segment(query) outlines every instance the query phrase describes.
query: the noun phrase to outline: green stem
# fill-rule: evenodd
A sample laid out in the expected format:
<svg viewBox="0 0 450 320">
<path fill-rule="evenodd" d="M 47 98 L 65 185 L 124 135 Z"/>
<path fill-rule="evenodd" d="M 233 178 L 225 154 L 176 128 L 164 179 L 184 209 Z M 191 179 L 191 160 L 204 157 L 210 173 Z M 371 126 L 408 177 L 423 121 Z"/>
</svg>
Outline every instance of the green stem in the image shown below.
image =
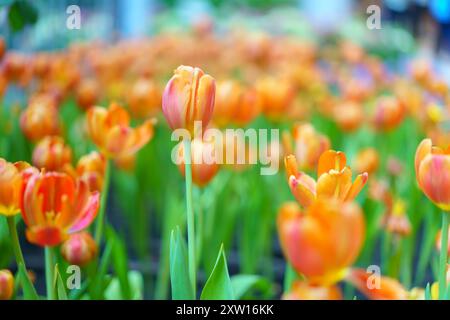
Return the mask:
<svg viewBox="0 0 450 320">
<path fill-rule="evenodd" d="M 107 201 L 110 181 L 111 169 L 111 161 L 109 158 L 106 163 L 105 174 L 103 185 L 103 188 L 101 196 L 99 214 L 97 220 L 95 231 L 95 240 L 98 246 L 101 243 L 105 217 L 106 211 Z"/>
<path fill-rule="evenodd" d="M 188 241 L 189 271 L 191 283 L 194 295 L 194 298 L 196 298 L 196 266 L 195 243 L 195 225 L 193 208 L 192 201 L 192 183 L 191 152 L 191 141 L 188 139 L 184 139 L 184 152 L 185 172 L 186 194 L 187 218 L 188 237 Z"/>
<path fill-rule="evenodd" d="M 448 239 L 449 217 L 448 219 L 449 213 L 443 211 L 442 215 L 442 219 L 441 242 L 440 256 L 439 265 L 439 299 L 444 301 L 446 294 L 446 275 L 448 246 Z"/>
<path fill-rule="evenodd" d="M 11 238 L 11 240 L 15 257 L 18 270 L 21 264 L 24 268 L 24 270 L 27 270 L 25 262 L 20 245 L 20 244 L 16 227 L 15 218 L 15 216 L 8 216 L 7 219 L 8 226 Z M 36 293 L 35 289 L 31 280 L 28 274 L 26 274 L 26 278 L 25 281 L 27 281 L 34 292 L 35 293 Z"/>
<path fill-rule="evenodd" d="M 54 278 L 54 272 L 55 264 L 53 252 L 51 247 L 45 247 L 45 267 L 46 281 L 47 299 L 50 300 L 55 300 L 55 293 L 53 284 Z"/>
</svg>

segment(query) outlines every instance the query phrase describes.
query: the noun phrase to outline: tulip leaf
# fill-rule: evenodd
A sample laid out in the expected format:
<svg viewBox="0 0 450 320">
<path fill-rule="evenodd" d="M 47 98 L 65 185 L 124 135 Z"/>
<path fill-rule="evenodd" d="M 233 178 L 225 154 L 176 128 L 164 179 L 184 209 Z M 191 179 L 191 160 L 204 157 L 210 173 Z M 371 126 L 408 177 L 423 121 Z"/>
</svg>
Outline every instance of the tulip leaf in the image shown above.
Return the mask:
<svg viewBox="0 0 450 320">
<path fill-rule="evenodd" d="M 26 300 L 37 300 L 40 298 L 39 297 L 31 281 L 23 264 L 19 264 L 19 276 L 22 287 L 24 298 Z"/>
<path fill-rule="evenodd" d="M 425 300 L 432 300 L 432 297 L 431 292 L 430 283 L 427 283 L 427 285 L 425 289 Z"/>
<path fill-rule="evenodd" d="M 112 242 L 112 261 L 113 267 L 118 277 L 120 284 L 121 289 L 124 299 L 131 299 L 131 294 L 129 281 L 128 274 L 128 267 L 127 263 L 128 259 L 125 245 L 123 242 L 112 228 L 110 226 L 107 230 L 107 236 L 108 240 Z"/>
<path fill-rule="evenodd" d="M 176 226 L 176 230 L 172 230 L 170 241 L 170 273 L 172 293 L 172 300 L 179 300 L 186 299 L 191 300 L 195 299 L 193 292 L 193 290 L 188 271 L 189 270 L 188 263 L 187 246 L 181 234 L 180 228 Z"/>
<path fill-rule="evenodd" d="M 203 289 L 201 296 L 201 300 L 234 300 L 234 296 L 233 289 L 228 271 L 228 269 L 225 255 L 223 245 L 222 245 L 219 251 L 218 257 L 214 267 Z"/>
<path fill-rule="evenodd" d="M 235 299 L 242 299 L 251 289 L 258 288 L 265 291 L 270 291 L 271 285 L 269 281 L 262 277 L 257 275 L 246 275 L 242 274 L 240 275 L 236 275 L 231 277 L 231 283 Z"/>
<path fill-rule="evenodd" d="M 135 300 L 142 300 L 143 298 L 144 279 L 141 273 L 132 269 L 128 274 L 128 280 L 132 294 L 130 299 Z M 104 295 L 107 300 L 120 300 L 124 298 L 120 289 L 121 288 L 120 284 L 120 280 L 117 278 L 113 278 L 106 289 Z"/>
<path fill-rule="evenodd" d="M 64 283 L 64 282 L 59 271 L 58 264 L 55 265 L 54 278 L 54 284 L 53 282 L 54 292 L 58 293 L 57 294 L 57 299 L 60 300 L 68 300 L 68 298 Z"/>
<path fill-rule="evenodd" d="M 26 25 L 31 24 L 36 24 L 38 17 L 38 13 L 34 6 L 30 3 L 26 1 L 22 0 L 17 0 L 12 3 L 8 11 L 8 19 L 9 25 L 14 32 L 22 30 Z"/>
</svg>

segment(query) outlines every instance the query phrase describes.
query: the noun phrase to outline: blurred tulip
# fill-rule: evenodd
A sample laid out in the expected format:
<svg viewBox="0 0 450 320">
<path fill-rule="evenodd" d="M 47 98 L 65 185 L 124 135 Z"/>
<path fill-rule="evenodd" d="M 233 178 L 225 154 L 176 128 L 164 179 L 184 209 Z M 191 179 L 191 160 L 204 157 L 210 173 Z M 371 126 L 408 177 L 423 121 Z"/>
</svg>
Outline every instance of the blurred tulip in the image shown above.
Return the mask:
<svg viewBox="0 0 450 320">
<path fill-rule="evenodd" d="M 36 146 L 33 152 L 32 161 L 34 166 L 40 169 L 44 169 L 44 168 L 48 171 L 61 171 L 65 165 L 70 165 L 72 160 L 72 152 L 70 147 L 65 144 L 63 138 L 56 136 L 48 136 L 41 140 Z"/>
<path fill-rule="evenodd" d="M 403 170 L 403 166 L 402 162 L 398 158 L 391 156 L 389 156 L 387 162 L 387 170 L 390 175 L 395 177 L 399 177 L 402 174 Z"/>
<path fill-rule="evenodd" d="M 337 124 L 343 131 L 347 132 L 351 132 L 357 130 L 361 125 L 363 123 L 364 117 L 362 106 L 355 102 L 349 102 L 351 101 L 336 105 L 333 111 L 333 117 Z"/>
<path fill-rule="evenodd" d="M 416 178 L 419 186 L 428 198 L 444 211 L 450 211 L 450 145 L 446 150 L 432 145 L 432 141 L 429 139 L 424 139 L 419 145 L 416 151 L 415 160 L 415 164 Z"/>
<path fill-rule="evenodd" d="M 293 194 L 302 206 L 307 207 L 313 203 L 316 198 L 334 198 L 343 201 L 351 201 L 357 196 L 366 183 L 369 175 L 365 172 L 357 176 L 354 182 L 352 182 L 352 172 L 350 168 L 346 166 L 346 157 L 344 153 L 332 150 L 328 150 L 322 154 L 319 160 L 317 174 L 318 178 L 317 182 L 312 178 L 306 174 L 297 170 L 297 162 L 295 156 L 290 155 L 285 158 L 285 165 L 287 173 L 289 185 Z"/>
<path fill-rule="evenodd" d="M 260 78 L 256 85 L 256 88 L 262 100 L 262 110 L 264 114 L 268 117 L 276 120 L 284 116 L 286 110 L 289 108 L 295 97 L 295 90 L 290 82 L 283 78 L 270 77 Z"/>
<path fill-rule="evenodd" d="M 347 276 L 347 280 L 351 283 L 360 291 L 367 297 L 372 300 L 404 300 L 408 299 L 408 293 L 402 285 L 395 279 L 379 275 L 374 274 L 362 269 L 352 269 Z"/>
<path fill-rule="evenodd" d="M 90 107 L 94 106 L 99 99 L 100 88 L 97 82 L 93 79 L 83 79 L 79 84 L 76 91 L 76 101 L 78 106 L 85 110 L 89 109 Z"/>
<path fill-rule="evenodd" d="M 393 204 L 387 208 L 385 213 L 382 219 L 382 224 L 388 232 L 401 236 L 408 236 L 411 232 L 411 226 L 410 222 L 406 213 L 406 203 L 401 199 L 396 199 Z"/>
<path fill-rule="evenodd" d="M 233 118 L 233 122 L 240 126 L 244 126 L 248 124 L 253 120 L 260 114 L 262 106 L 262 101 L 260 96 L 257 90 L 253 88 L 246 88 L 240 97 L 239 106 L 236 111 Z"/>
<path fill-rule="evenodd" d="M 220 167 L 217 159 L 215 158 L 216 148 L 215 142 L 203 141 L 198 138 L 194 138 L 191 143 L 191 154 L 192 180 L 197 186 L 202 187 L 208 184 L 216 175 Z M 178 163 L 180 163 L 178 167 L 183 176 L 185 175 L 184 154 L 184 145 L 182 141 L 178 147 Z"/>
<path fill-rule="evenodd" d="M 0 37 L 0 61 L 2 60 L 5 54 L 6 50 L 6 46 L 5 41 L 3 37 Z"/>
<path fill-rule="evenodd" d="M 85 266 L 96 257 L 98 250 L 97 244 L 89 233 L 85 231 L 84 231 L 70 235 L 68 239 L 62 244 L 61 249 L 61 253 L 65 260 L 72 265 Z"/>
<path fill-rule="evenodd" d="M 374 174 L 377 170 L 379 166 L 379 155 L 375 148 L 366 148 L 360 151 L 359 151 L 355 159 L 355 168 L 358 173 L 361 173 L 366 172 L 370 175 Z"/>
<path fill-rule="evenodd" d="M 243 88 L 236 81 L 229 80 L 225 81 L 221 81 L 217 83 L 216 88 L 215 100 L 214 109 L 213 119 L 215 124 L 220 127 L 224 127 L 232 122 L 235 114 L 236 114 L 240 107 L 241 96 L 243 92 Z"/>
<path fill-rule="evenodd" d="M 204 73 L 201 69 L 188 66 L 179 66 L 175 71 L 173 76 L 167 84 L 162 97 L 162 107 L 164 115 L 171 129 L 173 130 L 181 128 L 186 129 L 191 133 L 191 137 L 195 137 L 194 130 L 194 121 L 201 121 L 202 129 L 205 129 L 210 121 L 213 113 L 215 97 L 215 79 Z"/>
<path fill-rule="evenodd" d="M 297 281 L 293 283 L 291 290 L 283 295 L 282 299 L 287 300 L 342 300 L 343 298 L 341 291 L 338 286 L 319 286 L 311 285 L 305 281 Z"/>
<path fill-rule="evenodd" d="M 90 225 L 97 213 L 99 206 L 99 192 L 89 192 L 88 185 L 82 180 L 75 180 L 66 174 L 62 173 L 51 172 L 45 173 L 33 174 L 29 179 L 21 197 L 21 210 L 24 221 L 27 226 L 26 235 L 28 240 L 32 243 L 41 246 L 55 246 L 61 243 L 71 234 L 81 231 Z"/>
<path fill-rule="evenodd" d="M 134 83 L 130 91 L 127 95 L 127 100 L 131 114 L 135 117 L 140 119 L 144 119 L 153 116 L 160 110 L 161 106 L 162 99 L 160 90 L 154 81 L 146 78 L 141 78 Z"/>
<path fill-rule="evenodd" d="M 115 158 L 114 161 L 117 167 L 125 171 L 131 172 L 132 171 L 135 169 L 136 161 L 136 154 L 134 153 L 132 154 L 128 154 Z"/>
<path fill-rule="evenodd" d="M 31 104 L 23 111 L 20 117 L 20 126 L 26 137 L 32 141 L 37 141 L 47 136 L 60 134 L 60 127 L 58 111 L 54 105 L 50 100 L 40 100 Z"/>
<path fill-rule="evenodd" d="M 108 109 L 100 107 L 93 107 L 88 110 L 87 115 L 87 121 L 88 133 L 93 141 L 104 155 L 109 158 L 117 158 L 136 153 L 140 149 L 153 137 L 154 130 L 153 125 L 155 120 L 151 119 L 146 121 L 137 128 L 131 128 L 129 115 L 126 110 L 117 104 L 112 103 Z"/>
<path fill-rule="evenodd" d="M 0 300 L 10 300 L 14 292 L 14 277 L 12 273 L 8 270 L 4 269 L 0 271 Z"/>
<path fill-rule="evenodd" d="M 397 98 L 388 96 L 382 96 L 377 100 L 372 118 L 372 121 L 376 129 L 382 131 L 386 131 L 391 130 L 397 127 L 402 121 L 404 117 L 405 113 L 405 109 L 403 105 Z"/>
<path fill-rule="evenodd" d="M 343 279 L 346 275 L 350 266 L 355 262 L 364 241 L 365 227 L 364 218 L 361 210 L 357 204 L 352 202 L 344 203 L 334 200 L 317 200 L 307 208 L 305 212 L 301 211 L 297 204 L 293 203 L 284 204 L 279 210 L 277 222 L 278 231 L 284 254 L 297 272 L 304 275 L 309 283 L 315 285 L 331 285 Z"/>
<path fill-rule="evenodd" d="M 96 151 L 92 151 L 92 152 L 88 154 L 81 157 L 78 161 L 76 168 L 76 172 L 80 178 L 80 179 L 85 181 L 88 185 L 90 191 L 102 191 L 103 185 L 103 181 L 105 173 L 106 165 L 106 160 L 104 156 Z"/>
<path fill-rule="evenodd" d="M 1 158 L 0 159 L 0 215 L 10 216 L 18 214 L 20 211 L 20 195 L 30 175 L 38 171 L 34 168 L 30 167 L 28 163 L 22 162 L 10 163 Z"/>
</svg>

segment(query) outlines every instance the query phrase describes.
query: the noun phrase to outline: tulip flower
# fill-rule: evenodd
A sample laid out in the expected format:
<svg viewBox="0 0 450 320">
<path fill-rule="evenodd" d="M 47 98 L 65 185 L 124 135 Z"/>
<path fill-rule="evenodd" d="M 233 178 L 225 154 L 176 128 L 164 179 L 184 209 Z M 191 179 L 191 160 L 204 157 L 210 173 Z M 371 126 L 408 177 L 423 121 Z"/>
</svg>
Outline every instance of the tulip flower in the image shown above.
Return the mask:
<svg viewBox="0 0 450 320">
<path fill-rule="evenodd" d="M 90 191 L 97 191 L 101 192 L 102 189 L 106 166 L 106 160 L 104 156 L 96 151 L 92 151 L 92 152 L 88 154 L 81 157 L 78 161 L 76 168 L 76 173 L 80 179 L 85 181 L 88 185 Z"/>
<path fill-rule="evenodd" d="M 21 208 L 22 216 L 27 227 L 26 234 L 28 240 L 32 243 L 42 246 L 55 246 L 61 243 L 71 234 L 81 231 L 89 226 L 95 217 L 99 207 L 99 192 L 90 192 L 87 184 L 82 180 L 75 180 L 65 173 L 47 172 L 31 175 L 21 196 Z"/>
<path fill-rule="evenodd" d="M 77 88 L 76 93 L 76 99 L 77 105 L 83 109 L 83 110 L 87 110 L 91 107 L 95 105 L 99 98 L 99 93 L 100 89 L 98 83 L 93 79 L 85 79 L 80 82 Z"/>
<path fill-rule="evenodd" d="M 406 206 L 405 202 L 401 199 L 397 199 L 392 203 L 388 204 L 386 212 L 383 216 L 381 224 L 385 227 L 387 231 L 400 236 L 408 236 L 411 232 L 411 226 L 410 222 L 406 213 Z"/>
<path fill-rule="evenodd" d="M 97 244 L 89 233 L 84 231 L 70 235 L 68 239 L 62 244 L 61 249 L 61 253 L 65 260 L 71 264 L 81 266 L 85 266 L 96 257 L 98 251 Z"/>
<path fill-rule="evenodd" d="M 8 270 L 2 269 L 4 270 L 0 270 L 0 300 L 10 300 L 14 292 L 14 277 L 12 273 Z"/>
<path fill-rule="evenodd" d="M 129 94 L 127 94 L 129 108 L 133 116 L 137 118 L 142 118 L 144 119 L 155 115 L 156 112 L 160 110 L 162 97 L 161 96 L 161 91 L 158 87 L 155 82 L 149 79 L 145 78 L 141 78 L 134 83 Z"/>
<path fill-rule="evenodd" d="M 357 155 L 355 159 L 355 168 L 358 173 L 361 173 L 366 172 L 371 175 L 371 174 L 375 173 L 379 166 L 379 156 L 377 151 L 373 148 L 367 148 L 362 150 L 357 154 Z"/>
<path fill-rule="evenodd" d="M 352 269 L 347 276 L 347 280 L 351 283 L 360 291 L 371 300 L 404 300 L 408 299 L 408 293 L 401 283 L 394 279 L 387 277 L 367 272 L 362 269 Z"/>
<path fill-rule="evenodd" d="M 283 300 L 342 300 L 343 298 L 342 294 L 338 286 L 319 286 L 311 285 L 305 281 L 295 281 L 292 286 L 291 290 L 283 295 Z"/>
<path fill-rule="evenodd" d="M 216 175 L 220 167 L 214 156 L 215 154 L 216 147 L 214 142 L 204 141 L 198 138 L 192 139 L 191 148 L 191 154 L 192 180 L 197 186 L 202 187 L 208 184 Z M 184 151 L 184 145 L 181 141 L 178 148 L 178 167 L 183 176 L 185 176 Z"/>
<path fill-rule="evenodd" d="M 22 113 L 20 119 L 20 126 L 26 137 L 32 141 L 37 141 L 47 136 L 60 134 L 60 125 L 58 115 L 58 111 L 52 102 L 39 99 L 39 101 L 29 105 Z"/>
<path fill-rule="evenodd" d="M 202 130 L 206 128 L 211 119 L 213 112 L 215 97 L 215 80 L 211 76 L 206 74 L 199 68 L 187 66 L 179 66 L 174 72 L 173 76 L 166 85 L 162 99 L 162 109 L 165 117 L 169 125 L 172 130 L 179 129 L 186 129 L 191 133 L 191 137 L 195 136 L 194 133 L 194 122 L 201 121 Z"/>
<path fill-rule="evenodd" d="M 361 105 L 355 102 L 348 101 L 344 103 L 336 105 L 333 110 L 333 117 L 337 124 L 343 131 L 348 132 L 352 132 L 356 130 L 360 127 L 363 122 L 364 118 L 364 114 L 363 109 Z"/>
<path fill-rule="evenodd" d="M 439 298 L 443 299 L 446 293 L 445 270 L 448 258 L 448 237 L 450 206 L 450 145 L 446 150 L 432 145 L 431 139 L 424 139 L 419 145 L 416 151 L 415 160 L 415 164 L 416 178 L 419 186 L 428 198 L 440 208 L 443 209 L 441 230 L 442 234 L 439 267 Z"/>
<path fill-rule="evenodd" d="M 36 146 L 33 152 L 32 159 L 33 165 L 40 169 L 45 169 L 49 171 L 59 171 L 63 169 L 65 165 L 70 165 L 72 158 L 72 152 L 70 147 L 65 144 L 63 138 L 56 136 L 48 136 L 40 141 Z"/>
<path fill-rule="evenodd" d="M 375 106 L 374 112 L 372 116 L 372 121 L 376 129 L 382 131 L 388 131 L 393 129 L 397 127 L 402 121 L 404 117 L 405 113 L 405 109 L 403 105 L 400 100 L 394 97 L 384 96 L 379 98 Z"/>
<path fill-rule="evenodd" d="M 315 200 L 303 213 L 296 203 L 288 203 L 282 206 L 278 214 L 277 227 L 281 245 L 285 256 L 297 272 L 305 276 L 308 282 L 313 285 L 322 285 L 327 286 L 332 285 L 343 279 L 346 275 L 350 266 L 356 261 L 364 240 L 365 228 L 364 218 L 361 210 L 357 204 L 352 202 L 342 203 L 334 199 L 328 200 Z"/>
<path fill-rule="evenodd" d="M 214 122 L 217 126 L 222 127 L 226 126 L 233 121 L 234 115 L 240 107 L 240 103 L 241 95 L 244 89 L 235 81 L 230 80 L 226 81 L 218 82 L 216 88 L 214 110 Z"/>
<path fill-rule="evenodd" d="M 271 77 L 266 77 L 260 79 L 256 85 L 256 88 L 262 100 L 262 110 L 265 115 L 270 118 L 274 119 L 278 119 L 283 116 L 285 112 L 293 101 L 295 97 L 295 92 L 294 88 L 290 82 L 283 78 Z"/>
<path fill-rule="evenodd" d="M 285 165 L 288 177 L 288 181 L 291 191 L 297 200 L 302 206 L 307 207 L 313 203 L 317 198 L 334 198 L 343 201 L 351 201 L 357 196 L 366 183 L 369 175 L 365 172 L 357 176 L 354 182 L 352 182 L 352 172 L 350 168 L 346 166 L 346 157 L 344 153 L 339 151 L 329 150 L 321 155 L 318 162 L 317 177 L 318 175 L 317 183 L 313 178 L 306 174 L 297 170 L 297 162 L 295 156 L 290 155 L 285 158 Z"/>
<path fill-rule="evenodd" d="M 93 107 L 88 110 L 87 115 L 87 124 L 90 137 L 104 155 L 108 158 L 114 158 L 136 153 L 140 149 L 152 138 L 154 129 L 153 128 L 154 120 L 148 120 L 138 128 L 130 128 L 130 119 L 127 111 L 116 103 L 112 103 L 108 109 L 100 107 Z"/>
</svg>

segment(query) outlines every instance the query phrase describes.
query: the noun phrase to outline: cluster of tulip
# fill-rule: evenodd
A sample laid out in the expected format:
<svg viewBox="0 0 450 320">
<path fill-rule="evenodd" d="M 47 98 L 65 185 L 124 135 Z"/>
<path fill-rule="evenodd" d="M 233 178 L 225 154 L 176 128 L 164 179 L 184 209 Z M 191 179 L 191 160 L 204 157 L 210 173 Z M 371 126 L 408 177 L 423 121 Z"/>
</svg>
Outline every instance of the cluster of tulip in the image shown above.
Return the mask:
<svg viewBox="0 0 450 320">
<path fill-rule="evenodd" d="M 272 249 L 271 236 L 275 228 L 287 263 L 283 299 L 343 299 L 342 286 L 352 285 L 370 299 L 392 299 L 449 298 L 448 243 L 450 201 L 449 88 L 424 60 L 412 62 L 409 76 L 400 76 L 358 45 L 347 41 L 321 46 L 291 37 L 239 31 L 217 36 L 210 21 L 201 21 L 189 34 L 162 34 L 146 40 L 120 42 L 111 46 L 95 43 L 72 46 L 62 52 L 26 54 L 6 50 L 4 41 L 0 39 L 0 96 L 8 97 L 9 87 L 23 92 L 27 99 L 25 108 L 3 104 L 0 125 L 2 133 L 0 169 L 0 215 L 5 216 L 18 268 L 16 287 L 13 274 L 8 269 L 0 270 L 0 299 L 11 299 L 22 289 L 25 298 L 39 298 L 21 250 L 17 228 L 20 214 L 26 227 L 26 240 L 45 249 L 47 297 L 51 299 L 67 297 L 58 266 L 63 261 L 84 267 L 88 275 L 85 288 L 77 289 L 71 297 L 105 298 L 111 250 L 104 229 L 110 229 L 107 212 L 108 194 L 114 192 L 123 206 L 156 202 L 151 209 L 162 212 L 162 251 L 155 298 L 165 298 L 165 274 L 169 273 L 173 298 L 196 299 L 199 269 L 210 275 L 200 296 L 205 299 L 242 297 L 258 281 L 231 281 L 222 245 L 217 259 L 217 243 L 224 243 L 227 250 L 233 246 L 233 229 L 241 211 L 244 218 L 241 255 L 243 273 L 259 273 L 254 255 L 264 255 Z M 195 163 L 193 158 L 215 148 L 243 148 L 246 154 L 255 152 L 242 141 L 238 143 L 207 141 L 197 134 L 193 125 L 200 120 L 203 128 L 278 128 L 283 130 L 281 141 L 271 141 L 285 165 L 285 172 L 274 177 L 257 177 L 250 164 L 233 164 L 221 170 L 221 163 Z M 178 190 L 170 173 L 173 164 L 166 160 L 170 152 L 165 121 L 155 126 L 162 114 L 171 130 L 186 129 L 193 138 L 181 141 L 176 150 L 180 159 L 179 170 L 185 181 L 185 189 Z M 436 237 L 440 254 L 435 273 L 438 281 L 424 289 L 411 286 L 417 234 L 423 231 L 424 235 L 418 266 L 419 283 L 432 263 L 432 245 Z M 115 254 L 113 263 L 124 297 L 131 297 L 129 279 L 118 271 L 128 262 L 125 254 Z M 438 236 L 434 213 L 408 213 L 407 207 L 419 211 L 435 211 L 416 190 L 420 190 L 443 212 L 441 232 Z M 375 286 L 368 285 L 374 275 L 365 271 L 379 246 L 383 276 L 375 278 Z M 186 198 L 186 217 L 165 214 L 180 195 Z M 187 224 L 187 251 L 180 229 Z M 284 187 L 277 177 L 285 175 L 290 191 Z M 347 154 L 357 175 L 353 180 Z M 146 251 L 146 237 L 137 239 Z M 138 216 L 129 219 L 143 224 Z M 153 138 L 155 146 L 145 146 Z M 22 144 L 16 134 L 25 138 Z M 315 170 L 318 178 L 310 177 Z"/>
</svg>

